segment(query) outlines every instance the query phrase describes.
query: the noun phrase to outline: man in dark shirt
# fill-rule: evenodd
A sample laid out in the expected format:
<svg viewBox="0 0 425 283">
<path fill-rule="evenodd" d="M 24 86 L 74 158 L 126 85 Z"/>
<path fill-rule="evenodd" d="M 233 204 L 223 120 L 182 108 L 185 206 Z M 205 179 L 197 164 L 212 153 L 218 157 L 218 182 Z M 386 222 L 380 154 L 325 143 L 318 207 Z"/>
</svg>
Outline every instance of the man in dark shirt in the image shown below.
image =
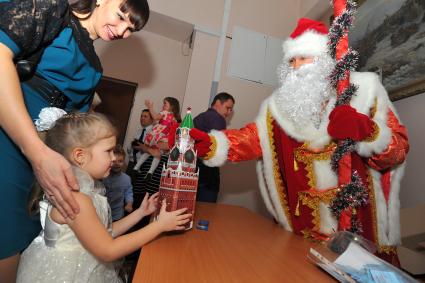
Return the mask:
<svg viewBox="0 0 425 283">
<path fill-rule="evenodd" d="M 226 118 L 232 113 L 235 100 L 231 95 L 225 92 L 221 92 L 215 96 L 211 104 L 211 108 L 195 117 L 194 122 L 195 127 L 198 129 L 208 133 L 212 130 L 222 130 L 226 129 Z M 208 167 L 203 164 L 202 160 L 198 159 L 199 175 L 197 198 L 198 201 L 211 202 L 216 202 L 218 195 L 220 183 L 220 173 L 218 167 Z"/>
</svg>

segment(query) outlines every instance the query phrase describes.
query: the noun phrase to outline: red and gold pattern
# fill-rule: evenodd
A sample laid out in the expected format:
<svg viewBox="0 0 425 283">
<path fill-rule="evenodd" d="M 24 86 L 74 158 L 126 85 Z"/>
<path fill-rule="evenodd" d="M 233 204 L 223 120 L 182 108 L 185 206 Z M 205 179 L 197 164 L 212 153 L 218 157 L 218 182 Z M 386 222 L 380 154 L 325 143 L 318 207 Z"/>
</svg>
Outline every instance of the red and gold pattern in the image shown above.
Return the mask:
<svg viewBox="0 0 425 283">
<path fill-rule="evenodd" d="M 288 200 L 287 199 L 286 190 L 280 171 L 278 158 L 276 155 L 276 151 L 274 139 L 273 128 L 273 119 L 269 110 L 267 113 L 267 128 L 269 139 L 270 146 L 272 154 L 273 170 L 275 181 L 279 196 L 279 198 L 282 208 L 284 209 L 285 215 L 292 230 L 293 228 L 291 218 L 291 214 L 289 210 Z"/>
<path fill-rule="evenodd" d="M 392 133 L 391 141 L 389 145 L 385 151 L 381 153 L 374 155 L 367 160 L 368 165 L 374 169 L 379 171 L 383 171 L 388 169 L 396 165 L 403 163 L 406 158 L 409 148 L 407 132 L 406 128 L 402 125 L 400 123 L 394 113 L 390 110 L 388 114 L 387 122 L 387 126 L 391 129 Z"/>
<path fill-rule="evenodd" d="M 336 148 L 336 144 L 332 142 L 322 150 L 315 150 L 309 149 L 309 144 L 305 143 L 299 148 L 295 149 L 295 156 L 294 163 L 301 162 L 305 164 L 307 172 L 307 176 L 309 180 L 309 184 L 310 188 L 316 188 L 316 179 L 313 168 L 313 162 L 316 161 L 330 160 L 333 153 Z"/>
</svg>

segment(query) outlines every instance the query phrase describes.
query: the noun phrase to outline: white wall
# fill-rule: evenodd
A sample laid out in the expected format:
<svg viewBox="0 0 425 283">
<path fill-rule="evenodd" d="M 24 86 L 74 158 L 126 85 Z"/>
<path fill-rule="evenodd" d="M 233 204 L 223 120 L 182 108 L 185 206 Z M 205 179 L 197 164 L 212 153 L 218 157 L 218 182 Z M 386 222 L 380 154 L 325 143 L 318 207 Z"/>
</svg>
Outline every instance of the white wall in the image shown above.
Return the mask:
<svg viewBox="0 0 425 283">
<path fill-rule="evenodd" d="M 424 164 L 425 158 L 425 130 L 424 121 L 425 116 L 424 112 L 425 106 L 425 93 L 414 96 L 393 102 L 403 123 L 408 130 L 410 149 L 407 160 L 407 164 L 405 174 L 401 184 L 400 198 L 402 207 L 404 208 L 416 206 L 420 204 L 425 204 L 425 168 Z"/>
</svg>

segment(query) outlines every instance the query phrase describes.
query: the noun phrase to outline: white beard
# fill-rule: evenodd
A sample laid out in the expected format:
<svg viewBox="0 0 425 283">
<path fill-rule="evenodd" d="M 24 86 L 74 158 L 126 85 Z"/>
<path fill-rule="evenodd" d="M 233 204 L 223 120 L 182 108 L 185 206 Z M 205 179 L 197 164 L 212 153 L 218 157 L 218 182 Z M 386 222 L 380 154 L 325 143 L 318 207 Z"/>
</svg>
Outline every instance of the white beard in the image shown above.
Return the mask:
<svg viewBox="0 0 425 283">
<path fill-rule="evenodd" d="M 318 129 L 322 119 L 322 114 L 328 100 L 335 92 L 329 84 L 328 78 L 334 66 L 334 62 L 327 54 L 314 59 L 313 63 L 302 65 L 299 69 L 295 70 L 286 62 L 280 65 L 279 69 L 279 73 L 281 85 L 279 89 L 273 95 L 277 108 L 286 118 L 290 120 L 297 129 L 301 129 L 312 123 Z"/>
</svg>

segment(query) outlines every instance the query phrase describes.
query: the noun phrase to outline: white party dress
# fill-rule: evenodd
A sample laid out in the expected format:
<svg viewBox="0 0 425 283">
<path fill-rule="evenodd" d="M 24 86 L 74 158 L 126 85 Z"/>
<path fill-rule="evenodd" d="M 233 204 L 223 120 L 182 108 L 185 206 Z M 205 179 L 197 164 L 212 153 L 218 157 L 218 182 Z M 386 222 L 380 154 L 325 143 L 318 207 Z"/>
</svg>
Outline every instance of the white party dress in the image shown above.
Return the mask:
<svg viewBox="0 0 425 283">
<path fill-rule="evenodd" d="M 48 283 L 67 282 L 83 283 L 87 282 L 94 283 L 109 283 L 122 282 L 116 272 L 114 263 L 105 263 L 98 260 L 84 248 L 68 225 L 55 223 L 50 217 L 50 211 L 52 207 L 49 203 L 43 207 L 40 203 L 40 212 L 43 229 L 39 235 L 22 254 L 19 266 L 17 278 L 17 283 Z M 112 234 L 112 221 L 110 209 L 106 197 L 100 194 L 102 189 L 97 186 L 92 178 L 85 172 L 74 166 L 73 171 L 79 183 L 81 193 L 88 195 L 91 199 L 98 215 L 99 219 L 108 231 Z"/>
</svg>

